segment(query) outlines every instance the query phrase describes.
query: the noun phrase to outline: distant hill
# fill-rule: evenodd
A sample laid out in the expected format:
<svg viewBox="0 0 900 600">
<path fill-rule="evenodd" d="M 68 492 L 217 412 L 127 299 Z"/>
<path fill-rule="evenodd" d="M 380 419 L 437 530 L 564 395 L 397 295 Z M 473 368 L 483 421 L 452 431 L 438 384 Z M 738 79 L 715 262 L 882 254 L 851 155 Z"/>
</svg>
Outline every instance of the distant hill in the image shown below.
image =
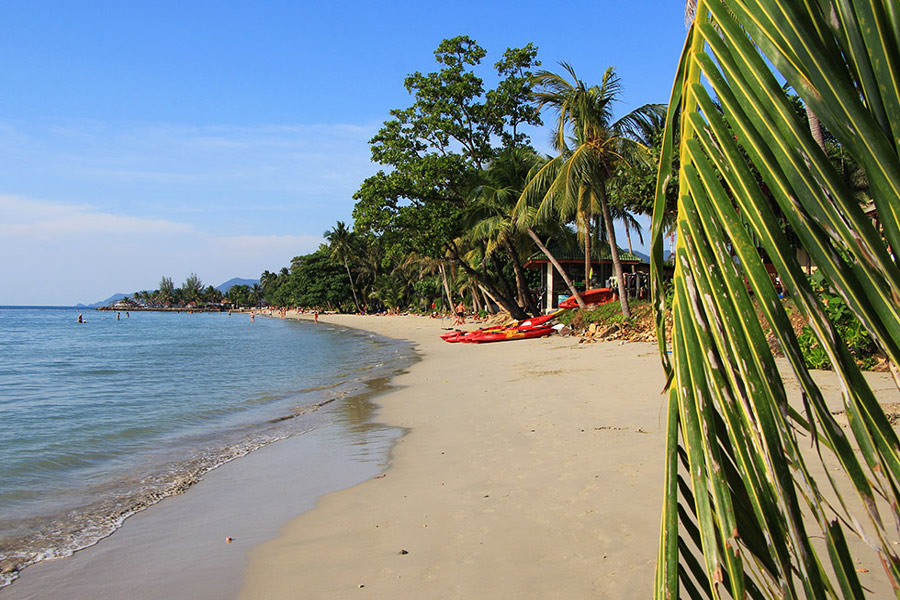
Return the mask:
<svg viewBox="0 0 900 600">
<path fill-rule="evenodd" d="M 236 285 L 245 285 L 251 287 L 254 285 L 259 283 L 258 279 L 233 278 L 229 280 L 214 288 L 222 293 L 227 293 L 230 288 Z"/>
<path fill-rule="evenodd" d="M 647 254 L 637 251 L 632 251 L 632 253 L 640 258 L 643 262 L 648 263 L 650 262 L 650 258 Z"/>
<path fill-rule="evenodd" d="M 96 308 L 100 307 L 107 306 L 124 298 L 130 295 L 129 294 L 117 293 L 102 301 L 89 304 L 75 304 L 76 308 Z"/>
</svg>

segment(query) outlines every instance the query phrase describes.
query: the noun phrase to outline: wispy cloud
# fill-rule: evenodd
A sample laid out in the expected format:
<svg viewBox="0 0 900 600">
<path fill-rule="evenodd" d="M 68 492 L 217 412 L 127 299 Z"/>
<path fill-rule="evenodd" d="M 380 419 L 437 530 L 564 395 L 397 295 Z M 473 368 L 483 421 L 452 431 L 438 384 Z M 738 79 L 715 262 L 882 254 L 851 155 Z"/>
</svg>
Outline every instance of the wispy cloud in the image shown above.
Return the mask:
<svg viewBox="0 0 900 600">
<path fill-rule="evenodd" d="M 194 226 L 158 219 L 148 219 L 97 212 L 89 205 L 70 205 L 47 202 L 14 196 L 0 195 L 0 214 L 4 214 L 4 220 L 0 225 L 0 235 L 19 237 L 21 242 L 30 238 L 36 240 L 52 236 L 69 236 L 80 237 L 98 234 L 113 234 L 117 235 L 191 233 L 195 231 Z"/>
<path fill-rule="evenodd" d="M 321 234 L 338 220 L 350 220 L 354 194 L 363 180 L 378 168 L 369 162 L 368 142 L 379 124 L 216 125 L 190 126 L 169 123 L 74 121 L 59 122 L 0 122 L 0 224 L 0 252 L 9 259 L 0 263 L 0 304 L 84 302 L 155 286 L 163 274 L 179 281 L 192 271 L 215 285 L 234 276 L 253 277 L 288 264 L 292 257 L 315 250 L 322 241 Z"/>
<path fill-rule="evenodd" d="M 0 227 L 0 254 L 8 258 L 0 263 L 0 280 L 7 283 L 0 287 L 0 304 L 70 304 L 96 301 L 118 292 L 126 293 L 155 287 L 161 276 L 166 275 L 179 282 L 195 271 L 206 282 L 216 285 L 234 276 L 257 277 L 264 269 L 275 270 L 288 264 L 293 256 L 314 251 L 323 240 L 319 235 L 223 235 L 173 220 L 143 218 L 107 212 L 89 204 L 64 204 L 18 196 L 0 195 L 0 214 L 5 215 Z"/>
<path fill-rule="evenodd" d="M 378 126 L 342 124 L 231 126 L 219 125 L 197 126 L 145 123 L 107 123 L 84 121 L 46 124 L 0 123 L 0 150 L 7 158 L 0 168 L 6 186 L 0 193 L 17 193 L 73 203 L 89 201 L 101 207 L 122 207 L 124 203 L 153 205 L 156 214 L 168 215 L 169 209 L 177 212 L 184 201 L 209 206 L 245 206 L 290 200 L 296 209 L 325 197 L 333 204 L 342 201 L 348 213 L 352 195 L 363 179 L 377 170 L 370 162 L 367 142 Z M 314 205 L 307 217 L 317 217 Z M 315 223 L 313 231 L 322 230 L 322 224 Z"/>
</svg>

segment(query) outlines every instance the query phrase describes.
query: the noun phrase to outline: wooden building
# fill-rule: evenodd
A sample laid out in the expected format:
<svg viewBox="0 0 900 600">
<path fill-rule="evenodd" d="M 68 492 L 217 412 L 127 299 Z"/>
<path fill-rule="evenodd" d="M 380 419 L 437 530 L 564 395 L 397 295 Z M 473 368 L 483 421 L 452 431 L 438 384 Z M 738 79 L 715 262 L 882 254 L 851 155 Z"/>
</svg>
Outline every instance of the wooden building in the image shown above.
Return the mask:
<svg viewBox="0 0 900 600">
<path fill-rule="evenodd" d="M 539 252 L 532 255 L 524 264 L 524 268 L 541 269 L 541 308 L 547 312 L 554 310 L 558 305 L 561 295 L 567 298 L 570 293 L 564 281 L 547 257 L 543 253 Z M 619 256 L 627 280 L 625 285 L 634 288 L 632 295 L 639 295 L 642 285 L 648 287 L 649 264 L 636 255 L 620 249 Z M 609 279 L 613 277 L 613 269 L 609 246 L 602 244 L 592 248 L 592 284 L 588 287 L 606 287 Z M 556 249 L 551 248 L 550 251 L 579 289 L 584 289 L 581 285 L 584 280 L 584 251 Z"/>
</svg>

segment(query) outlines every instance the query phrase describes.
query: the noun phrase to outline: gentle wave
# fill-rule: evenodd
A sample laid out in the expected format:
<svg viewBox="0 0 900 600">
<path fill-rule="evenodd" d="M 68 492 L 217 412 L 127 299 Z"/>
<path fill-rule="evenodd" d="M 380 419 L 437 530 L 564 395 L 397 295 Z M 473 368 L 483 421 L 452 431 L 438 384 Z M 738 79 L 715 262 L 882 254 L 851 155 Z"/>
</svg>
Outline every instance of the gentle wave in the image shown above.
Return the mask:
<svg viewBox="0 0 900 600">
<path fill-rule="evenodd" d="M 22 568 L 45 559 L 65 557 L 112 534 L 130 516 L 167 497 L 183 492 L 213 469 L 278 440 L 329 425 L 329 417 L 320 410 L 370 391 L 373 383 L 408 363 L 412 356 L 406 346 L 346 330 L 264 319 L 252 325 L 239 316 L 201 315 L 195 319 L 182 315 L 141 313 L 119 323 L 105 315 L 91 315 L 92 331 L 76 325 L 72 310 L 0 311 L 0 326 L 14 335 L 4 338 L 4 351 L 0 357 L 0 478 L 5 482 L 0 492 L 0 588 L 14 580 Z M 7 327 L 12 318 L 17 327 Z"/>
</svg>

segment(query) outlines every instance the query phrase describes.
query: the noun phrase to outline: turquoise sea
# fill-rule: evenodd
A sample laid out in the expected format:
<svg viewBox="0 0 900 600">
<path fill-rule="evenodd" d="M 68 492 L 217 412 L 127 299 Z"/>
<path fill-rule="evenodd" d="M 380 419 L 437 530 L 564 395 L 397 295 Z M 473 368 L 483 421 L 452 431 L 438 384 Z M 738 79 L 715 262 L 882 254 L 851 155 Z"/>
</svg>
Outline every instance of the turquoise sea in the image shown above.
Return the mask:
<svg viewBox="0 0 900 600">
<path fill-rule="evenodd" d="M 0 587 L 10 582 L 18 569 L 43 559 L 65 556 L 114 532 L 128 516 L 193 484 L 207 471 L 276 440 L 331 425 L 330 410 L 371 389 L 372 383 L 394 374 L 414 360 L 409 346 L 369 334 L 323 324 L 258 317 L 252 322 L 247 314 L 134 312 L 84 311 L 68 308 L 0 308 Z M 81 311 L 85 323 L 76 322 Z"/>
</svg>

